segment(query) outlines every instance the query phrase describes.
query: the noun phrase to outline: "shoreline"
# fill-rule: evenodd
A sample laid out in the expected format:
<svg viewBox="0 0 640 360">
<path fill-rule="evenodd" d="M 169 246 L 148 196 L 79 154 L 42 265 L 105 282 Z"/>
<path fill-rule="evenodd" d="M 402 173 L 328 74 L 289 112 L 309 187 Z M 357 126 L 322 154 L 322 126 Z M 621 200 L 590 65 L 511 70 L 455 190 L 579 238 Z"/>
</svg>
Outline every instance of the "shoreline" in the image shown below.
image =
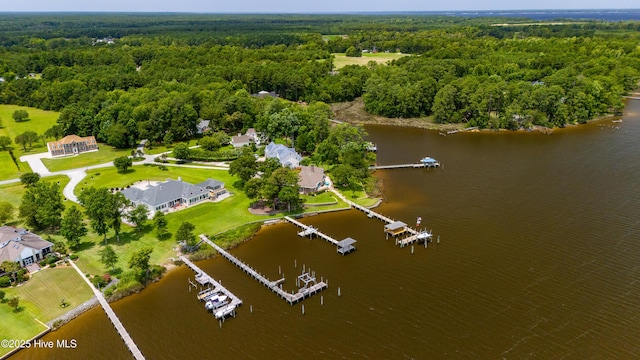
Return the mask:
<svg viewBox="0 0 640 360">
<path fill-rule="evenodd" d="M 554 131 L 573 127 L 586 124 L 597 121 L 610 119 L 621 118 L 623 114 L 619 115 L 611 114 L 604 114 L 588 120 L 584 123 L 569 123 L 562 127 L 555 127 L 551 128 L 535 125 L 530 129 L 519 129 L 515 130 L 503 129 L 492 129 L 488 128 L 467 130 L 466 123 L 434 123 L 430 117 L 416 118 L 388 118 L 381 116 L 367 113 L 364 109 L 364 104 L 362 98 L 358 98 L 353 101 L 330 104 L 332 110 L 336 116 L 337 121 L 351 124 L 362 125 L 373 125 L 390 126 L 408 128 L 416 128 L 428 130 L 464 132 L 477 132 L 481 133 L 492 132 L 504 132 L 508 133 L 513 132 L 536 133 L 550 134 Z"/>
</svg>

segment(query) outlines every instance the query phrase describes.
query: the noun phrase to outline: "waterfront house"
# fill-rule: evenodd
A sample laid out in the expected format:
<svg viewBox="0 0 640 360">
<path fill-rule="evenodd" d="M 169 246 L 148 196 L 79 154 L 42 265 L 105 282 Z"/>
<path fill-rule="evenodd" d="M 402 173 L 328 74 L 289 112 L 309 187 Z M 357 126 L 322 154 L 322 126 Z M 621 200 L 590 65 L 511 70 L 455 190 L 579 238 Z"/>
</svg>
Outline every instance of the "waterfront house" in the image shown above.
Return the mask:
<svg viewBox="0 0 640 360">
<path fill-rule="evenodd" d="M 313 166 L 300 166 L 300 171 L 298 175 L 299 179 L 298 183 L 301 193 L 306 194 L 314 193 L 320 190 L 324 186 L 325 182 L 325 175 L 323 169 L 312 165 Z"/>
<path fill-rule="evenodd" d="M 276 144 L 272 142 L 265 147 L 265 154 L 266 158 L 277 158 L 282 166 L 292 168 L 296 168 L 300 166 L 299 164 L 302 158 L 294 149 L 287 147 L 281 144 Z"/>
<path fill-rule="evenodd" d="M 10 226 L 2 226 L 0 229 L 0 263 L 7 261 L 15 262 L 19 263 L 21 267 L 25 267 L 43 260 L 47 254 L 52 252 L 53 244 L 47 241 L 23 228 L 17 228 Z"/>
<path fill-rule="evenodd" d="M 47 143 L 48 151 L 51 157 L 80 154 L 85 152 L 98 151 L 98 146 L 94 136 L 81 137 L 76 135 L 69 135 L 57 141 Z"/>
<path fill-rule="evenodd" d="M 179 178 L 178 180 L 168 180 L 162 183 L 133 186 L 122 190 L 123 195 L 136 206 L 141 204 L 147 207 L 150 215 L 152 215 L 157 211 L 167 212 L 172 209 L 175 209 L 181 206 L 191 206 L 206 200 L 215 199 L 227 193 L 223 183 L 217 180 L 209 179 L 201 183 L 194 185 L 183 181 Z"/>
</svg>

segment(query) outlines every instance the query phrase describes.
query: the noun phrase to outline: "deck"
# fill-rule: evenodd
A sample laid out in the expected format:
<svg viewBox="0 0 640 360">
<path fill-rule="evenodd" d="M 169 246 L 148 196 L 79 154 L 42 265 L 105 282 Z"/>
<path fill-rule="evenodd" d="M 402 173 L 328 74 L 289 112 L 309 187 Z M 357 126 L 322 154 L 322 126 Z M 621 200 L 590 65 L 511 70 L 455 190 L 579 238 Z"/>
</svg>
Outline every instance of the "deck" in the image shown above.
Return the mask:
<svg viewBox="0 0 640 360">
<path fill-rule="evenodd" d="M 305 287 L 294 293 L 288 293 L 279 286 L 285 279 L 281 279 L 276 281 L 272 281 L 267 278 L 220 247 L 208 239 L 205 235 L 201 234 L 200 238 L 215 249 L 220 255 L 228 260 L 233 264 L 237 266 L 247 274 L 276 294 L 291 305 L 292 305 L 325 289 L 329 286 L 323 281 L 315 283 L 315 284 L 309 287 Z"/>
<path fill-rule="evenodd" d="M 179 256 L 180 260 L 184 262 L 187 266 L 193 270 L 196 274 L 195 280 L 202 286 L 211 286 L 213 292 L 221 292 L 225 294 L 229 299 L 231 299 L 230 303 L 219 309 L 214 311 L 214 315 L 219 312 L 225 313 L 225 315 L 229 314 L 242 304 L 242 300 L 240 299 L 214 279 L 203 271 L 184 256 Z"/>
</svg>

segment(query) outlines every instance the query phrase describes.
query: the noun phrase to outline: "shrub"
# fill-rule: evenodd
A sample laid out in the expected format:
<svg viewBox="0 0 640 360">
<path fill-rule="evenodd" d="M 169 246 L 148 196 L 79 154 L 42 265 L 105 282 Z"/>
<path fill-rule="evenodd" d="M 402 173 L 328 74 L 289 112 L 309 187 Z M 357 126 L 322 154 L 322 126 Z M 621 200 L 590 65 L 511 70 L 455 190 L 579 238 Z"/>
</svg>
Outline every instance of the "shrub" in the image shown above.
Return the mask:
<svg viewBox="0 0 640 360">
<path fill-rule="evenodd" d="M 7 276 L 4 276 L 0 277 L 0 287 L 6 287 L 10 286 L 11 282 L 10 278 Z"/>
<path fill-rule="evenodd" d="M 95 288 L 100 289 L 108 284 L 103 278 L 104 277 L 98 276 L 96 275 L 91 278 L 91 281 Z"/>
<path fill-rule="evenodd" d="M 78 255 L 74 254 L 71 254 L 69 258 L 74 261 L 78 259 Z"/>
<path fill-rule="evenodd" d="M 45 260 L 41 260 L 39 263 L 40 266 L 43 267 L 47 265 L 47 261 Z"/>
<path fill-rule="evenodd" d="M 1 302 L 4 298 L 6 293 L 4 291 L 0 290 L 0 300 Z"/>
<path fill-rule="evenodd" d="M 55 263 L 51 263 L 53 264 L 50 264 L 50 268 L 55 268 L 57 265 Z"/>
<path fill-rule="evenodd" d="M 106 273 L 102 276 L 103 281 L 107 284 L 109 284 L 111 281 L 112 280 L 110 274 Z"/>
</svg>

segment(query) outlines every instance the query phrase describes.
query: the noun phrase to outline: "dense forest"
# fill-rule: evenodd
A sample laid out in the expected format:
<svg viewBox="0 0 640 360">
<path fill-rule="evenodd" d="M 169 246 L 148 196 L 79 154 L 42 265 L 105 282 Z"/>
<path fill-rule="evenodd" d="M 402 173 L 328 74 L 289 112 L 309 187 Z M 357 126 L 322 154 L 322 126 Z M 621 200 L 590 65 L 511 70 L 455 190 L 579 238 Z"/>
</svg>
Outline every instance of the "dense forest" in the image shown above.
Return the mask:
<svg viewBox="0 0 640 360">
<path fill-rule="evenodd" d="M 505 19 L 396 15 L 259 15 L 75 14 L 1 14 L 0 25 L 0 102 L 60 111 L 58 134 L 96 135 L 99 140 L 121 148 L 130 147 L 143 137 L 158 142 L 186 140 L 195 136 L 197 119 L 210 119 L 214 129 L 234 133 L 253 127 L 268 133 L 287 131 L 289 136 L 300 138 L 304 151 L 309 153 L 325 139 L 324 129 L 314 128 L 318 114 L 330 117 L 326 104 L 363 98 L 366 112 L 393 118 L 429 117 L 439 123 L 461 123 L 482 128 L 526 128 L 536 125 L 552 127 L 581 122 L 603 114 L 619 112 L 623 106 L 622 97 L 637 85 L 640 75 L 640 22 L 568 22 L 564 25 L 492 26 L 495 22 L 504 23 Z M 410 55 L 381 66 L 372 62 L 365 66 L 348 65 L 335 72 L 332 53 L 344 52 L 351 47 L 381 52 L 401 52 Z M 254 95 L 261 91 L 274 92 L 290 102 Z M 524 19 L 508 19 L 512 22 L 532 22 Z"/>
</svg>

